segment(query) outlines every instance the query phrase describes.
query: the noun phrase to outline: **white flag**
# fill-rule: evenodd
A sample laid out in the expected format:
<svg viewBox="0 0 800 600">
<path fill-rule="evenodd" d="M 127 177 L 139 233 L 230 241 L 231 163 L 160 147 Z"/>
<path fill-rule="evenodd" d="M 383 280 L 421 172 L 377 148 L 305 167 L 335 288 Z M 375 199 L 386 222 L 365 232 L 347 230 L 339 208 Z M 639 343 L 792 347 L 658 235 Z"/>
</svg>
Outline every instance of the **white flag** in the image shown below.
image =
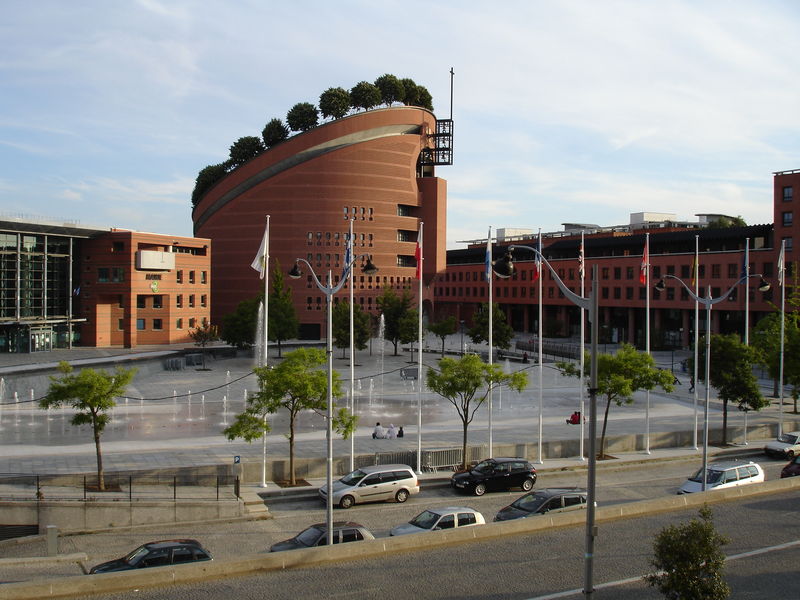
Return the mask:
<svg viewBox="0 0 800 600">
<path fill-rule="evenodd" d="M 260 278 L 264 279 L 266 271 L 266 264 L 268 260 L 269 229 L 266 227 L 258 252 L 251 265 L 252 268 L 260 273 Z"/>
<path fill-rule="evenodd" d="M 777 264 L 778 276 L 779 285 L 784 286 L 784 275 L 785 267 L 784 263 L 785 259 L 784 255 L 785 247 L 782 242 L 781 249 L 779 255 Z"/>
</svg>

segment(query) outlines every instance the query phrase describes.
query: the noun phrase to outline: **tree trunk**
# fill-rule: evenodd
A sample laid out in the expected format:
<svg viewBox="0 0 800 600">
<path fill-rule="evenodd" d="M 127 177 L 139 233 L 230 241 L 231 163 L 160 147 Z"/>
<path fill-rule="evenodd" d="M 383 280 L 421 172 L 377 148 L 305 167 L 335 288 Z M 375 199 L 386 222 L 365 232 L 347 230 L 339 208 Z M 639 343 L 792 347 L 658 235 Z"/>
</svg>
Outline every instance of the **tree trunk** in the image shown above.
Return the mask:
<svg viewBox="0 0 800 600">
<path fill-rule="evenodd" d="M 392 341 L 394 348 L 394 356 L 398 356 L 398 344 L 399 340 L 394 340 Z"/>
<path fill-rule="evenodd" d="M 289 443 L 289 462 L 290 484 L 293 487 L 296 483 L 295 475 L 294 458 L 295 425 L 295 417 L 294 413 L 290 413 L 290 420 Z M 328 490 L 328 494 L 332 493 L 332 490 Z"/>
<path fill-rule="evenodd" d="M 94 437 L 96 452 L 97 467 L 97 471 L 98 491 L 105 491 L 104 477 L 102 460 L 102 456 L 100 444 L 100 435 L 96 428 L 94 431 Z"/>
<path fill-rule="evenodd" d="M 282 358 L 281 339 L 277 340 L 278 352 L 278 358 Z"/>
<path fill-rule="evenodd" d="M 728 403 L 727 399 L 723 399 L 723 417 L 722 440 L 722 445 L 725 446 L 727 445 L 727 431 L 728 409 Z"/>
<path fill-rule="evenodd" d="M 443 336 L 442 341 L 442 350 L 441 355 L 443 359 L 445 355 L 445 339 Z"/>
<path fill-rule="evenodd" d="M 462 467 L 465 471 L 467 468 L 467 451 L 468 429 L 468 424 L 466 421 L 462 421 L 463 430 L 462 451 Z"/>
<path fill-rule="evenodd" d="M 603 427 L 602 429 L 600 445 L 600 458 L 604 457 L 606 453 L 605 448 L 605 441 L 607 425 L 609 410 L 610 409 L 611 397 L 607 397 L 607 404 L 604 415 Z M 580 417 L 583 418 L 583 415 Z"/>
</svg>

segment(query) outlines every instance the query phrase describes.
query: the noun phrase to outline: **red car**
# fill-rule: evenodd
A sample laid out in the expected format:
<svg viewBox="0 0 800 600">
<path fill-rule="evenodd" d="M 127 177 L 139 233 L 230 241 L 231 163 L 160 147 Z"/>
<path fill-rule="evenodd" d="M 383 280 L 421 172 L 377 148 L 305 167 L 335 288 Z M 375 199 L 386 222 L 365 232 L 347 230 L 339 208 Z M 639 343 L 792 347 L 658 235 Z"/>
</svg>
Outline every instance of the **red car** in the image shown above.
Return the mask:
<svg viewBox="0 0 800 600">
<path fill-rule="evenodd" d="M 798 455 L 789 463 L 785 466 L 781 472 L 781 478 L 785 478 L 795 476 L 800 476 L 800 455 Z"/>
</svg>

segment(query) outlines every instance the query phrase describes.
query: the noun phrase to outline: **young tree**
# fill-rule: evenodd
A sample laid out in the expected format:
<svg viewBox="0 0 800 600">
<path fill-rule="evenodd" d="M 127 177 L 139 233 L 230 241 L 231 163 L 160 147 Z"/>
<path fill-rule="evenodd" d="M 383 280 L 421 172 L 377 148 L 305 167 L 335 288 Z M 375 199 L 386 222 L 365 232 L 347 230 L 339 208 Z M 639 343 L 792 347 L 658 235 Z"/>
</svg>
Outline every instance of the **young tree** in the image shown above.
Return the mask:
<svg viewBox="0 0 800 600">
<path fill-rule="evenodd" d="M 382 295 L 377 298 L 377 303 L 384 317 L 384 339 L 389 340 L 394 345 L 394 355 L 398 356 L 398 343 L 401 343 L 406 337 L 406 329 L 403 325 L 403 318 L 407 316 L 413 299 L 408 290 L 404 290 L 400 297 L 392 288 L 388 287 L 383 290 Z"/>
<path fill-rule="evenodd" d="M 316 107 L 312 104 L 306 102 L 302 103 L 298 103 L 291 108 L 287 114 L 287 123 L 290 129 L 294 131 L 299 131 L 303 132 L 317 126 L 318 122 L 318 112 Z"/>
<path fill-rule="evenodd" d="M 736 334 L 711 335 L 711 363 L 710 384 L 717 389 L 719 398 L 723 401 L 723 433 L 722 444 L 727 445 L 728 402 L 735 402 L 741 410 L 759 410 L 768 404 L 761 394 L 756 377 L 753 373 L 753 366 L 756 361 L 757 350 L 742 343 Z M 705 379 L 705 341 L 702 337 L 698 349 L 698 377 Z M 689 357 L 690 370 L 694 368 L 693 357 Z"/>
<path fill-rule="evenodd" d="M 268 339 L 278 344 L 278 358 L 282 356 L 281 342 L 296 338 L 299 330 L 299 323 L 292 299 L 292 290 L 285 283 L 284 274 L 277 259 L 275 259 L 275 265 L 272 271 L 272 282 L 268 307 Z"/>
<path fill-rule="evenodd" d="M 430 323 L 427 328 L 432 333 L 441 339 L 442 344 L 441 355 L 443 358 L 445 355 L 445 341 L 447 336 L 456 333 L 457 329 L 457 323 L 455 317 L 451 315 L 441 321 L 434 323 Z"/>
<path fill-rule="evenodd" d="M 524 390 L 528 383 L 527 373 L 522 371 L 506 374 L 498 364 L 485 364 L 477 355 L 466 355 L 458 359 L 442 358 L 439 362 L 439 371 L 428 369 L 426 377 L 427 384 L 430 389 L 450 402 L 455 408 L 462 423 L 462 447 L 463 467 L 466 468 L 467 452 L 468 428 L 472 421 L 477 410 L 481 407 L 488 396 L 489 390 L 502 386 L 506 386 L 518 392 Z"/>
<path fill-rule="evenodd" d="M 302 411 L 312 410 L 325 417 L 328 391 L 327 372 L 323 367 L 327 361 L 325 350 L 313 348 L 301 348 L 287 353 L 283 361 L 272 367 L 261 367 L 254 369 L 259 379 L 259 391 L 248 398 L 246 410 L 237 416 L 233 424 L 223 432 L 230 441 L 239 437 L 251 442 L 265 434 L 264 415 L 273 414 L 282 409 L 289 413 L 289 461 L 290 485 L 296 485 L 294 460 L 295 450 L 295 430 L 297 417 Z M 347 439 L 353 434 L 357 425 L 357 418 L 344 408 L 337 408 L 332 425 L 337 432 Z M 342 395 L 341 381 L 338 372 L 333 372 L 333 393 L 334 398 Z"/>
<path fill-rule="evenodd" d="M 51 381 L 47 394 L 39 402 L 39 408 L 46 409 L 68 405 L 77 411 L 71 419 L 72 426 L 91 425 L 95 445 L 98 488 L 101 492 L 105 490 L 104 476 L 100 438 L 110 419 L 110 412 L 116 404 L 115 398 L 124 394 L 127 387 L 137 370 L 118 367 L 113 374 L 102 370 L 96 371 L 88 367 L 74 375 L 71 364 L 61 361 L 58 368 L 65 375 L 59 379 L 51 376 Z"/>
<path fill-rule="evenodd" d="M 362 108 L 367 111 L 381 103 L 381 92 L 376 86 L 366 81 L 362 81 L 357 84 L 351 89 L 350 93 L 352 104 L 354 108 Z"/>
<path fill-rule="evenodd" d="M 189 336 L 192 338 L 196 345 L 201 347 L 202 351 L 202 369 L 206 371 L 206 354 L 205 349 L 207 345 L 219 339 L 218 327 L 208 322 L 204 322 L 201 326 L 189 331 Z"/>
<path fill-rule="evenodd" d="M 258 296 L 241 301 L 237 306 L 234 312 L 224 315 L 222 323 L 222 330 L 221 335 L 223 340 L 227 343 L 241 349 L 250 347 L 254 344 L 257 326 L 258 305 L 263 301 L 263 293 Z"/>
<path fill-rule="evenodd" d="M 720 548 L 731 540 L 716 531 L 712 519 L 712 510 L 707 505 L 699 510 L 700 519 L 693 519 L 688 523 L 665 527 L 657 536 L 654 543 L 654 557 L 650 562 L 659 572 L 643 577 L 649 585 L 657 588 L 668 599 L 723 600 L 729 597 L 730 590 L 723 577 L 725 560 L 725 555 Z"/>
<path fill-rule="evenodd" d="M 514 334 L 513 329 L 506 321 L 505 313 L 502 311 L 497 303 L 493 303 L 493 321 L 492 325 L 493 343 L 495 347 L 505 349 L 509 348 Z M 488 342 L 489 328 L 489 320 L 488 303 L 482 303 L 474 315 L 473 326 L 468 330 L 468 334 L 473 343 Z"/>
<path fill-rule="evenodd" d="M 332 317 L 333 325 L 333 341 L 335 346 L 342 349 L 342 357 L 346 356 L 343 350 L 350 347 L 350 313 L 348 300 L 334 304 Z M 353 308 L 354 349 L 362 350 L 367 347 L 371 334 L 370 315 L 364 311 L 359 304 L 354 303 Z"/>
<path fill-rule="evenodd" d="M 396 76 L 389 74 L 384 74 L 376 79 L 374 83 L 381 93 L 382 102 L 390 107 L 394 102 L 402 102 L 404 98 L 404 86 Z"/>
<path fill-rule="evenodd" d="M 671 371 L 656 369 L 654 359 L 648 354 L 639 352 L 631 345 L 623 344 L 616 354 L 599 354 L 597 358 L 598 376 L 597 393 L 606 397 L 606 403 L 600 445 L 600 456 L 605 456 L 605 440 L 610 406 L 613 400 L 618 406 L 633 403 L 635 392 L 642 390 L 651 390 L 658 386 L 667 393 L 673 390 L 674 376 Z M 574 363 L 560 362 L 555 364 L 563 375 L 580 377 L 580 367 Z M 584 374 L 587 378 L 587 388 L 590 383 L 588 379 L 590 364 L 589 356 L 586 357 Z"/>
<path fill-rule="evenodd" d="M 323 117 L 330 117 L 334 119 L 338 119 L 344 117 L 352 107 L 350 94 L 346 89 L 339 87 L 335 88 L 330 88 L 322 93 L 319 100 L 319 108 Z"/>
<path fill-rule="evenodd" d="M 245 136 L 238 139 L 230 148 L 229 154 L 231 166 L 235 168 L 241 165 L 262 153 L 265 148 L 260 138 L 253 136 Z"/>
<path fill-rule="evenodd" d="M 289 129 L 280 118 L 274 118 L 268 122 L 262 131 L 262 138 L 266 148 L 271 148 L 279 143 L 289 138 Z"/>
</svg>

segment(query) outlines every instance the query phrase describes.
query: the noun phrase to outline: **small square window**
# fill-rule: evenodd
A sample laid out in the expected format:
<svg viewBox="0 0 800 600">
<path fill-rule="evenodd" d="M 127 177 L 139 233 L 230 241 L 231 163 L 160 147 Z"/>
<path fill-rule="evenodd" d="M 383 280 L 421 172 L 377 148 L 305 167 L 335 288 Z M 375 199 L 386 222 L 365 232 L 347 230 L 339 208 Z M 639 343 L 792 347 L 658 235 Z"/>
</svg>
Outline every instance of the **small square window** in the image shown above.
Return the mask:
<svg viewBox="0 0 800 600">
<path fill-rule="evenodd" d="M 793 213 L 791 212 L 783 212 L 782 214 L 782 218 L 783 226 L 791 226 L 793 222 Z"/>
<path fill-rule="evenodd" d="M 137 330 L 144 330 L 145 328 L 145 319 L 141 318 L 139 318 L 136 323 L 137 325 Z"/>
<path fill-rule="evenodd" d="M 176 321 L 176 329 L 183 329 L 183 319 L 181 318 L 177 318 Z"/>
<path fill-rule="evenodd" d="M 162 330 L 162 319 L 153 319 L 153 330 Z"/>
</svg>

